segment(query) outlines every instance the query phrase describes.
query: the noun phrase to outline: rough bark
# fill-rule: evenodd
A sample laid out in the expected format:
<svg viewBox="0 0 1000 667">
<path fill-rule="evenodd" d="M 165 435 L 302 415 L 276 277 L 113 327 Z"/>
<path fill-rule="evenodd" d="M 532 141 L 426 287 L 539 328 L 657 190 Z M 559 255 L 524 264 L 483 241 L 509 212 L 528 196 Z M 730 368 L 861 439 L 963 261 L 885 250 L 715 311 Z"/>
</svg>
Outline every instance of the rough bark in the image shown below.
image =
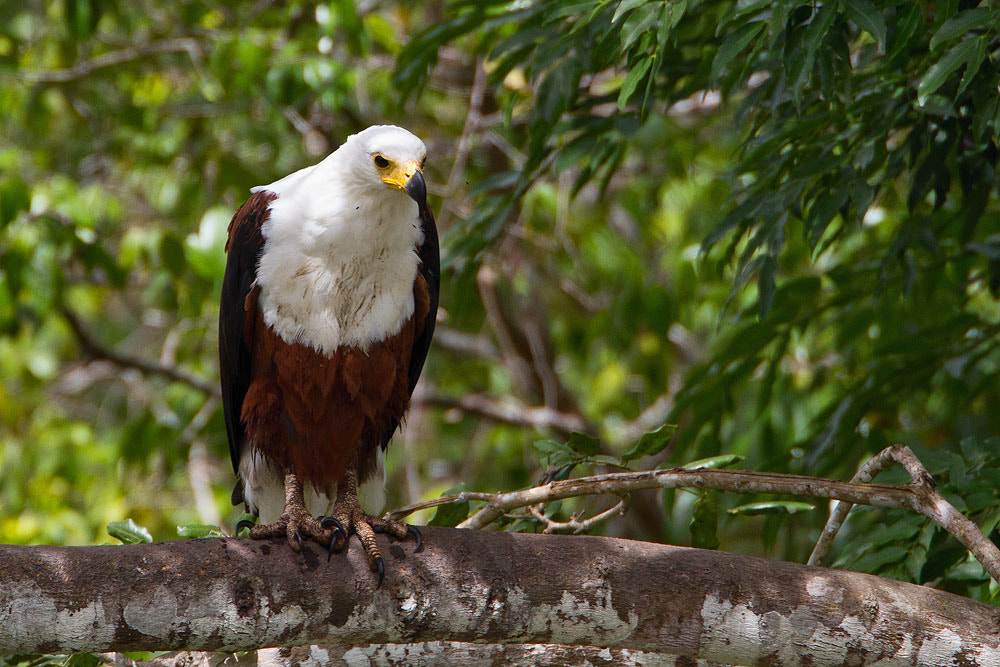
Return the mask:
<svg viewBox="0 0 1000 667">
<path fill-rule="evenodd" d="M 315 646 L 263 649 L 255 653 L 236 654 L 197 652 L 166 653 L 146 661 L 136 662 L 121 654 L 102 654 L 102 661 L 113 667 L 422 667 L 460 666 L 465 667 L 496 667 L 514 665 L 521 667 L 583 666 L 594 667 L 727 667 L 716 663 L 628 649 L 542 644 L 483 644 L 433 641 L 410 644 L 388 644 L 357 647 Z"/>
<path fill-rule="evenodd" d="M 388 563 L 385 583 L 379 590 L 356 539 L 345 554 L 334 554 L 330 562 L 316 544 L 295 555 L 285 544 L 228 539 L 205 539 L 145 545 L 96 547 L 0 546 L 0 647 L 21 652 L 156 650 L 247 650 L 266 646 L 404 644 L 439 641 L 592 646 L 645 651 L 734 664 L 891 665 L 1000 664 L 1000 610 L 940 591 L 866 575 L 736 555 L 609 538 L 522 534 L 425 528 L 424 553 L 412 554 L 412 542 L 379 541 Z"/>
</svg>

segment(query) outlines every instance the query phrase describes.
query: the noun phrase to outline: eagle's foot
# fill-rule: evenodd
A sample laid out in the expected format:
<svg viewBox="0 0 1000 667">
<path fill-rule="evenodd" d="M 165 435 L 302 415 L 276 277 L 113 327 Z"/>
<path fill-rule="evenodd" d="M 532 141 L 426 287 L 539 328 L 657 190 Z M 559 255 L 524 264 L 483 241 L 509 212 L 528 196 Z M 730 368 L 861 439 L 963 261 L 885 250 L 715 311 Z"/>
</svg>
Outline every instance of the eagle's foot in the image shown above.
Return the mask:
<svg viewBox="0 0 1000 667">
<path fill-rule="evenodd" d="M 356 493 L 356 488 L 353 484 L 353 470 L 347 483 L 342 485 L 343 491 L 339 492 L 331 515 L 321 520 L 321 527 L 332 532 L 332 538 L 329 544 L 330 553 L 343 550 L 346 546 L 348 537 L 352 532 L 357 535 L 365 550 L 371 570 L 378 575 L 378 586 L 381 586 L 385 571 L 384 559 L 379 551 L 375 538 L 375 533 L 385 533 L 402 540 L 412 533 L 415 537 L 418 551 L 422 550 L 422 537 L 418 529 L 402 522 L 370 516 L 361 510 Z"/>
<path fill-rule="evenodd" d="M 320 521 L 309 514 L 305 506 L 286 505 L 285 510 L 277 521 L 267 524 L 253 525 L 249 531 L 249 537 L 253 539 L 270 539 L 276 537 L 285 537 L 290 547 L 297 552 L 301 551 L 305 539 L 310 539 L 324 546 L 331 542 L 335 536 L 331 531 L 324 527 Z"/>
<path fill-rule="evenodd" d="M 334 541 L 336 535 L 310 514 L 305 505 L 301 483 L 293 470 L 289 467 L 285 472 L 284 484 L 285 496 L 284 510 L 278 519 L 271 523 L 254 525 L 247 521 L 242 521 L 237 524 L 237 534 L 244 527 L 249 528 L 249 538 L 254 539 L 269 539 L 284 536 L 293 551 L 300 552 L 306 539 L 311 539 L 325 546 Z"/>
</svg>

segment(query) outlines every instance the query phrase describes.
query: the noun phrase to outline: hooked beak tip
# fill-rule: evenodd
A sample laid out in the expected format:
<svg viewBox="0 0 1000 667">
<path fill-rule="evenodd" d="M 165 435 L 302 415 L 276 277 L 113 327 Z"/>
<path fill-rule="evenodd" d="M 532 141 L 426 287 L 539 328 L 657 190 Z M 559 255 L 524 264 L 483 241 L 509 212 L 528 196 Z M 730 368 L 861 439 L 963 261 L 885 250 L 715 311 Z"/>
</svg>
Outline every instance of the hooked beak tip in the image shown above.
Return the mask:
<svg viewBox="0 0 1000 667">
<path fill-rule="evenodd" d="M 422 173 L 418 170 L 407 180 L 404 189 L 409 196 L 421 206 L 426 202 L 426 185 Z"/>
</svg>

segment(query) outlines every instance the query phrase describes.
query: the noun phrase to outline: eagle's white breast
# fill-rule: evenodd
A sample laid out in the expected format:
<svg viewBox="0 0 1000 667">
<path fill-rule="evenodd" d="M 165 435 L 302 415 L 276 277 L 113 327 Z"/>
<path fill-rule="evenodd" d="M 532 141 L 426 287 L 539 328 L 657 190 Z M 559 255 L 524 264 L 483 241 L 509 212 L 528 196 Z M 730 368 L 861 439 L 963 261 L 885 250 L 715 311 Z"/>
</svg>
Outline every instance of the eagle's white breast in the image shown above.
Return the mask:
<svg viewBox="0 0 1000 667">
<path fill-rule="evenodd" d="M 272 184 L 253 189 L 273 192 L 279 196 L 270 205 L 270 216 L 261 229 L 265 241 L 259 262 L 256 281 L 260 288 L 258 303 L 266 323 L 285 341 L 305 344 L 329 356 L 343 345 L 365 348 L 398 332 L 414 312 L 413 285 L 420 262 L 415 249 L 424 240 L 417 204 L 404 193 L 389 189 L 380 182 L 374 190 L 368 183 L 352 179 L 337 163 L 359 157 L 342 148 L 321 163 L 295 173 Z"/>
</svg>

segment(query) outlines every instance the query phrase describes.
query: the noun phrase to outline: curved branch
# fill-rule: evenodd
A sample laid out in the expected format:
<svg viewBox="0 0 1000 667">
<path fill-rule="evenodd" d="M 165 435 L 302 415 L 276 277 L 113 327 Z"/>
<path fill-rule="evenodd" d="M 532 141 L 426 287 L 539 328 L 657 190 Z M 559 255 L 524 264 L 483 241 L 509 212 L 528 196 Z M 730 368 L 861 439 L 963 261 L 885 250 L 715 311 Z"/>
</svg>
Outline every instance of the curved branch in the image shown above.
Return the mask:
<svg viewBox="0 0 1000 667">
<path fill-rule="evenodd" d="M 944 528 L 963 544 L 984 567 L 996 581 L 1000 581 L 1000 550 L 981 532 L 976 524 L 956 510 L 936 489 L 936 484 L 927 470 L 909 447 L 897 444 L 884 449 L 865 463 L 853 477 L 852 482 L 869 482 L 881 472 L 895 464 L 902 466 L 911 477 L 911 486 L 918 498 L 918 505 L 915 509 Z M 850 502 L 840 501 L 834 508 L 808 561 L 809 565 L 820 565 L 831 545 L 833 540 L 853 506 Z"/>
<path fill-rule="evenodd" d="M 481 501 L 487 504 L 460 524 L 460 528 L 481 529 L 512 510 L 579 496 L 594 495 L 622 495 L 631 491 L 660 488 L 699 488 L 741 493 L 768 493 L 834 499 L 847 503 L 913 510 L 932 519 L 965 545 L 995 581 L 1000 582 L 1000 550 L 974 523 L 959 512 L 935 490 L 935 483 L 914 454 L 906 446 L 896 445 L 886 449 L 865 466 L 854 478 L 871 480 L 871 469 L 888 461 L 900 462 L 910 473 L 913 480 L 909 485 L 866 484 L 795 475 L 736 470 L 676 469 L 612 473 L 551 482 L 541 486 L 506 493 L 461 492 L 390 511 L 387 516 L 398 519 L 418 510 L 456 502 Z M 843 519 L 835 511 L 816 549 L 825 549 L 835 532 L 833 525 Z M 815 551 L 809 564 L 818 564 Z"/>
<path fill-rule="evenodd" d="M 1000 610 L 941 591 L 872 576 L 731 554 L 609 538 L 472 531 L 426 527 L 423 554 L 412 554 L 412 545 L 377 538 L 389 561 L 384 585 L 378 589 L 358 540 L 328 562 L 323 549 L 309 544 L 297 555 L 283 543 L 228 539 L 203 539 L 145 545 L 80 547 L 0 546 L 0 646 L 15 652 L 158 650 L 248 650 L 262 647 L 319 644 L 345 646 L 442 641 L 593 646 L 658 652 L 730 664 L 787 664 L 842 665 L 847 660 L 868 665 L 883 659 L 898 664 L 993 664 L 1000 659 Z"/>
<path fill-rule="evenodd" d="M 428 395 L 425 400 L 427 404 L 446 408 L 455 408 L 499 422 L 538 429 L 551 429 L 567 436 L 574 431 L 589 433 L 594 430 L 580 414 L 563 412 L 543 406 L 537 407 L 525 405 L 510 398 L 497 399 L 481 394 L 466 394 L 459 397 L 450 397 L 439 395 Z"/>
<path fill-rule="evenodd" d="M 41 83 L 64 83 L 85 77 L 100 69 L 120 65 L 148 55 L 164 53 L 187 53 L 195 62 L 200 58 L 202 46 L 196 38 L 184 37 L 152 42 L 105 53 L 89 60 L 79 62 L 70 68 L 51 70 L 28 70 L 21 73 L 22 77 L 30 82 Z"/>
<path fill-rule="evenodd" d="M 72 310 L 64 306 L 61 312 L 85 354 L 98 359 L 104 359 L 124 368 L 133 368 L 145 374 L 160 375 L 172 381 L 180 382 L 216 398 L 220 397 L 220 389 L 216 384 L 201 377 L 189 374 L 173 366 L 142 358 L 127 355 L 106 347 L 95 339 Z"/>
</svg>

